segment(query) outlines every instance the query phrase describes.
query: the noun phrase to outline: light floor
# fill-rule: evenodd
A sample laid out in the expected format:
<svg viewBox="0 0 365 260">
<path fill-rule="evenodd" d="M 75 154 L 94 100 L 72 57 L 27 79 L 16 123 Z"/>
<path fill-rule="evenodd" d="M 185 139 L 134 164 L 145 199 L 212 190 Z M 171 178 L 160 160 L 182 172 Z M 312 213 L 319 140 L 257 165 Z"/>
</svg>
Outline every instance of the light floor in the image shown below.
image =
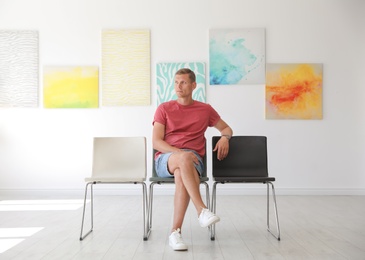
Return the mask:
<svg viewBox="0 0 365 260">
<path fill-rule="evenodd" d="M 211 242 L 207 228 L 202 228 L 198 225 L 196 213 L 190 205 L 183 228 L 183 238 L 189 247 L 189 251 L 181 252 L 172 251 L 168 244 L 172 212 L 173 196 L 155 196 L 153 229 L 148 241 L 142 241 L 142 201 L 140 196 L 96 196 L 95 207 L 95 223 L 94 230 L 83 242 L 79 241 L 82 208 L 80 197 L 75 200 L 48 199 L 40 200 L 0 200 L 0 252 L 0 259 L 150 259 L 225 259 L 229 260 L 244 259 L 365 259 L 365 196 L 277 196 L 282 240 L 278 242 L 266 229 L 266 196 L 218 196 L 217 211 L 222 220 L 216 227 L 216 240 Z"/>
</svg>

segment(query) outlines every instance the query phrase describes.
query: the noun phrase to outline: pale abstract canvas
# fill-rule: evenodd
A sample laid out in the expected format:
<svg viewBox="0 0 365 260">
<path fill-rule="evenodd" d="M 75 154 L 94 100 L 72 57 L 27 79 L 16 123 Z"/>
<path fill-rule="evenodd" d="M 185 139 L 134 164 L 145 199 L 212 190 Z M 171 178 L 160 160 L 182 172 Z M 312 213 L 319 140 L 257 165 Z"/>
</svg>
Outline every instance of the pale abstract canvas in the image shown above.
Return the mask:
<svg viewBox="0 0 365 260">
<path fill-rule="evenodd" d="M 267 64 L 266 87 L 266 119 L 322 119 L 322 100 L 323 68 L 322 64 Z"/>
<path fill-rule="evenodd" d="M 102 105 L 105 106 L 144 105 L 150 105 L 150 34 L 149 30 L 102 30 Z"/>
<path fill-rule="evenodd" d="M 262 28 L 254 28 L 250 29 L 213 29 L 209 31 L 209 75 L 210 85 L 265 84 L 265 30 Z"/>
<path fill-rule="evenodd" d="M 157 105 L 158 105 L 164 102 L 177 99 L 177 97 L 174 88 L 174 78 L 176 71 L 182 68 L 188 68 L 195 72 L 197 86 L 193 93 L 193 99 L 202 102 L 206 102 L 205 81 L 206 81 L 205 72 L 205 64 L 201 62 L 188 62 L 186 63 L 158 63 L 156 67 L 157 89 Z"/>
<path fill-rule="evenodd" d="M 97 108 L 99 100 L 99 84 L 98 67 L 94 66 L 82 66 L 60 67 L 54 67 L 48 66 L 43 68 L 43 80 L 44 88 L 43 92 L 44 96 L 44 108 Z"/>
<path fill-rule="evenodd" d="M 0 107 L 38 107 L 39 63 L 39 39 L 37 31 L 24 31 L 0 30 Z"/>
</svg>

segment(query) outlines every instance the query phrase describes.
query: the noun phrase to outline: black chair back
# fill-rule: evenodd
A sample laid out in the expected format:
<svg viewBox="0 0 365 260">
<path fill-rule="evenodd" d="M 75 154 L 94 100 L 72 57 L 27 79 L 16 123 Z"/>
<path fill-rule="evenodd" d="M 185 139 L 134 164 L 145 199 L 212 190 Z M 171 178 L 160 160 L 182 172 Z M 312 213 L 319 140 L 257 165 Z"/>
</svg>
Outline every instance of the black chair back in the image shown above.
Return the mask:
<svg viewBox="0 0 365 260">
<path fill-rule="evenodd" d="M 212 173 L 213 177 L 230 177 L 234 178 L 241 177 L 268 177 L 267 148 L 267 138 L 264 136 L 233 136 L 230 140 L 229 149 L 229 153 L 227 157 L 221 161 L 217 159 L 217 153 L 213 151 L 212 160 Z M 215 135 L 212 139 L 212 148 L 214 148 L 216 144 L 221 137 Z"/>
</svg>

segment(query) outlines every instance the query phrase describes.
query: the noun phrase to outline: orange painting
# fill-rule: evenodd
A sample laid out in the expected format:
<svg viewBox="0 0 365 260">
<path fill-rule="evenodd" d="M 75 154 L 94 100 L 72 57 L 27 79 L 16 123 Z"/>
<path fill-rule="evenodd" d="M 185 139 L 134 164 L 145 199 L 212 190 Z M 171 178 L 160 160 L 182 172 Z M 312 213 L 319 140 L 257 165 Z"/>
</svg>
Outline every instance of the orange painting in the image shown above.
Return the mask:
<svg viewBox="0 0 365 260">
<path fill-rule="evenodd" d="M 321 64 L 267 64 L 266 71 L 266 119 L 322 119 L 322 84 L 323 80 L 322 75 L 323 69 Z"/>
</svg>

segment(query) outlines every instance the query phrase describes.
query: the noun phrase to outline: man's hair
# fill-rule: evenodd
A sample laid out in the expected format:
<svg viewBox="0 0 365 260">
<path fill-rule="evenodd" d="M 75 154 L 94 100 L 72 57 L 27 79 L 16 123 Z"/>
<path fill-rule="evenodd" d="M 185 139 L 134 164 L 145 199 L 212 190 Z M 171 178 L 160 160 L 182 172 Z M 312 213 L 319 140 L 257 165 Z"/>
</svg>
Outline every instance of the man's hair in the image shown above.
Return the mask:
<svg viewBox="0 0 365 260">
<path fill-rule="evenodd" d="M 176 75 L 180 75 L 189 74 L 189 79 L 190 79 L 192 83 L 196 81 L 196 77 L 194 72 L 188 68 L 181 68 L 183 69 L 179 69 L 175 74 Z"/>
</svg>

